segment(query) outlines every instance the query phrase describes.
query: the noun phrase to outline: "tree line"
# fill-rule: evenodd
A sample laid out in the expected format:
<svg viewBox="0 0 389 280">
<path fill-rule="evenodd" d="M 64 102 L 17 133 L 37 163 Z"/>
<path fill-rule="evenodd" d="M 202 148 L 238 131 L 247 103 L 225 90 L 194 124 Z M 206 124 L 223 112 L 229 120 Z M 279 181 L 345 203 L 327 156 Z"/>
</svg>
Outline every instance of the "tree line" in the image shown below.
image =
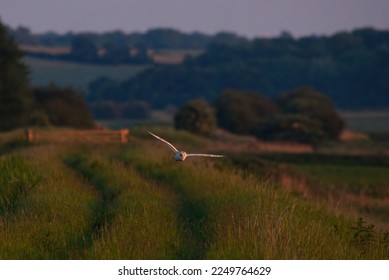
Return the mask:
<svg viewBox="0 0 389 280">
<path fill-rule="evenodd" d="M 279 96 L 275 102 L 257 93 L 239 90 L 231 90 L 225 89 L 211 106 L 204 100 L 192 100 L 188 102 L 177 111 L 174 117 L 174 124 L 177 129 L 185 129 L 204 136 L 210 135 L 216 125 L 234 133 L 254 135 L 260 139 L 273 140 L 289 140 L 307 143 L 315 143 L 326 139 L 337 140 L 344 124 L 332 103 L 326 96 L 310 88 L 304 87 Z M 4 27 L 0 24 L 0 65 L 1 69 L 0 82 L 0 130 L 10 130 L 18 127 L 55 125 L 82 128 L 93 127 L 93 119 L 82 96 L 70 88 L 59 88 L 54 85 L 34 88 L 28 84 L 28 70 L 21 60 L 22 54 L 15 43 L 7 34 Z M 101 91 L 101 96 L 95 94 L 90 96 L 95 98 L 92 108 L 107 118 L 115 118 L 138 117 L 148 111 L 147 103 L 141 100 L 128 100 L 126 95 L 116 96 L 118 102 L 102 102 L 105 92 Z M 100 83 L 94 84 L 97 90 L 107 88 L 100 79 Z"/>
<path fill-rule="evenodd" d="M 162 108 L 169 105 L 180 106 L 189 99 L 202 98 L 212 102 L 224 88 L 234 88 L 259 92 L 270 98 L 274 98 L 283 92 L 304 85 L 308 85 L 328 95 L 337 107 L 344 109 L 380 109 L 389 107 L 389 31 L 370 28 L 357 29 L 351 32 L 341 32 L 328 36 L 308 36 L 296 39 L 289 32 L 283 32 L 280 36 L 272 38 L 255 38 L 250 40 L 232 33 L 220 33 L 213 36 L 195 33 L 185 34 L 173 29 L 153 29 L 141 34 L 117 31 L 100 34 L 90 33 L 60 35 L 53 33 L 38 35 L 30 34 L 27 27 L 9 31 L 21 42 L 36 39 L 36 43 L 53 44 L 68 44 L 71 48 L 71 52 L 59 58 L 80 62 L 114 64 L 123 63 L 152 64 L 147 52 L 151 49 L 204 49 L 205 53 L 196 57 L 188 57 L 181 65 L 155 65 L 136 77 L 119 84 L 114 81 L 104 81 L 110 88 L 115 87 L 115 91 L 109 94 L 100 90 L 91 93 L 96 97 L 87 97 L 95 100 L 100 96 L 111 96 L 99 101 L 140 100 L 147 103 L 154 108 Z M 52 39 L 51 43 L 42 39 L 47 37 Z"/>
<path fill-rule="evenodd" d="M 144 118 L 149 116 L 151 109 L 173 107 L 181 108 L 176 114 L 175 123 L 177 128 L 187 127 L 191 114 L 181 110 L 189 101 L 199 99 L 210 104 L 215 113 L 216 123 L 230 132 L 255 135 L 260 138 L 271 140 L 296 139 L 302 142 L 313 142 L 323 139 L 336 139 L 344 125 L 334 108 L 384 108 L 388 106 L 389 70 L 389 33 L 368 28 L 334 34 L 328 37 L 308 37 L 296 39 L 288 34 L 275 38 L 261 38 L 236 42 L 232 44 L 211 43 L 203 54 L 197 57 L 187 58 L 181 65 L 154 65 L 133 78 L 120 82 L 103 77 L 91 82 L 86 100 L 98 118 Z M 28 83 L 28 70 L 21 60 L 22 55 L 4 27 L 0 25 L 1 66 L 0 109 L 0 129 L 5 130 L 22 125 L 47 124 L 85 127 L 93 125 L 93 120 L 82 97 L 72 89 L 62 89 L 53 85 L 41 88 L 32 88 Z M 77 46 L 72 47 L 72 54 L 84 57 L 90 54 L 89 47 L 96 50 L 95 45 L 87 40 Z M 72 43 L 77 45 L 77 41 L 86 39 L 81 36 Z"/>
<path fill-rule="evenodd" d="M 331 36 L 313 36 L 296 39 L 290 36 L 286 36 L 275 38 L 260 38 L 234 45 L 230 45 L 215 43 L 209 45 L 207 49 L 202 55 L 195 57 L 188 57 L 181 65 L 156 65 L 147 69 L 138 75 L 121 83 L 108 79 L 91 82 L 90 100 L 141 100 L 148 103 L 154 108 L 163 108 L 169 105 L 180 106 L 190 99 L 203 98 L 209 102 L 214 102 L 220 92 L 227 88 L 254 91 L 273 99 L 282 93 L 291 89 L 306 85 L 326 94 L 334 103 L 336 107 L 344 109 L 372 109 L 389 108 L 389 31 L 379 31 L 369 28 L 346 32 L 338 33 Z M 97 83 L 105 83 L 104 87 L 97 89 L 92 86 Z M 110 89 L 109 93 L 104 91 L 104 88 Z"/>
<path fill-rule="evenodd" d="M 253 135 L 260 139 L 270 141 L 295 141 L 303 143 L 315 144 L 327 140 L 338 140 L 345 125 L 343 120 L 330 100 L 323 94 L 308 87 L 299 87 L 283 94 L 273 101 L 263 96 L 253 92 L 227 89 L 220 94 L 214 104 L 210 105 L 203 99 L 190 100 L 178 110 L 174 117 L 174 122 L 176 129 L 184 129 L 203 136 L 211 135 L 216 125 L 235 134 Z"/>
<path fill-rule="evenodd" d="M 34 45 L 54 47 L 56 46 L 69 47 L 70 52 L 63 54 L 51 54 L 44 51 L 40 52 L 28 52 L 28 55 L 48 59 L 65 60 L 83 63 L 108 64 L 151 64 L 153 61 L 149 53 L 157 50 L 204 50 L 210 42 L 217 42 L 225 44 L 236 44 L 248 40 L 233 33 L 225 32 L 218 33 L 212 36 L 197 32 L 187 34 L 171 28 L 162 28 L 152 29 L 144 33 L 125 33 L 121 31 L 106 32 L 101 34 L 92 32 L 59 34 L 52 32 L 41 34 L 32 34 L 30 30 L 26 27 L 19 27 L 15 29 L 8 27 L 8 32 L 15 40 L 20 45 Z"/>
<path fill-rule="evenodd" d="M 6 131 L 21 127 L 34 126 L 45 126 L 49 125 L 60 126 L 65 126 L 79 128 L 88 128 L 93 127 L 94 123 L 93 118 L 83 98 L 78 92 L 71 88 L 59 88 L 53 85 L 45 87 L 33 87 L 29 84 L 28 73 L 28 69 L 22 61 L 23 55 L 14 41 L 9 36 L 5 28 L 0 21 L 0 131 Z"/>
<path fill-rule="evenodd" d="M 246 41 L 249 39 L 231 32 L 221 32 L 211 35 L 199 32 L 185 33 L 175 29 L 169 28 L 157 28 L 151 29 L 143 33 L 137 32 L 128 33 L 118 30 L 104 33 L 86 32 L 78 33 L 70 32 L 63 34 L 59 34 L 55 32 L 49 32 L 41 34 L 33 34 L 29 28 L 24 26 L 20 26 L 16 28 L 7 27 L 8 33 L 13 37 L 17 44 L 49 46 L 71 46 L 75 38 L 81 36 L 89 40 L 99 48 L 103 48 L 107 42 L 116 46 L 121 46 L 125 45 L 131 48 L 135 47 L 139 44 L 145 45 L 150 49 L 160 50 L 161 49 L 177 49 L 202 50 L 206 48 L 210 42 L 216 42 L 226 44 L 238 44 Z"/>
</svg>

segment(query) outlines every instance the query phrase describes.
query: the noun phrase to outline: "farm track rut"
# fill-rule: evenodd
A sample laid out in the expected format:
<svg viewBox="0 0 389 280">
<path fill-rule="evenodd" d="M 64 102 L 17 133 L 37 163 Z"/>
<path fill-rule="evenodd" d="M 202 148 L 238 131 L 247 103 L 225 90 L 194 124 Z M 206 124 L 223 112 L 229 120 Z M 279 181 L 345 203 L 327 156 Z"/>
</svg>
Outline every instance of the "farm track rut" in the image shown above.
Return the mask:
<svg viewBox="0 0 389 280">
<path fill-rule="evenodd" d="M 20 157 L 11 157 L 10 159 L 0 162 L 0 167 L 1 171 L 0 178 L 0 187 L 2 188 L 0 191 L 0 216 L 4 216 L 11 215 L 15 214 L 18 210 L 23 201 L 35 186 L 41 181 L 41 177 L 34 172 Z M 23 177 L 21 174 L 24 172 Z"/>
<path fill-rule="evenodd" d="M 209 248 L 209 239 L 205 230 L 205 223 L 209 218 L 209 214 L 206 208 L 201 202 L 193 198 L 189 192 L 175 180 L 171 180 L 167 177 L 157 170 L 144 167 L 126 159 L 121 159 L 126 165 L 132 165 L 145 180 L 153 181 L 172 192 L 177 196 L 179 201 L 177 204 L 177 216 L 182 228 L 183 233 L 181 236 L 182 240 L 182 244 L 177 253 L 176 259 L 206 259 L 207 248 Z"/>
<path fill-rule="evenodd" d="M 109 225 L 113 218 L 113 214 L 109 211 L 113 204 L 119 194 L 111 189 L 108 184 L 104 179 L 98 177 L 91 167 L 85 165 L 85 159 L 77 156 L 72 156 L 74 157 L 69 157 L 64 160 L 66 165 L 75 172 L 81 175 L 93 186 L 100 197 L 100 202 L 94 211 L 94 220 L 92 224 L 88 234 L 85 236 L 83 244 L 79 250 L 85 253 L 92 247 L 93 241 L 101 236 L 103 228 Z"/>
<path fill-rule="evenodd" d="M 116 158 L 111 159 L 126 166 L 131 165 L 135 168 L 137 175 L 144 181 L 151 185 L 158 186 L 159 194 L 166 193 L 168 196 L 177 198 L 168 205 L 172 210 L 178 223 L 175 229 L 179 234 L 176 247 L 172 249 L 168 257 L 174 259 L 201 259 L 205 258 L 207 243 L 206 236 L 203 234 L 202 221 L 207 218 L 207 213 L 179 186 L 170 184 L 168 181 L 158 180 L 158 174 L 142 171 L 142 169 L 125 161 Z M 116 212 L 117 203 L 121 198 L 121 188 L 115 188 L 110 184 L 118 178 L 112 177 L 105 177 L 109 172 L 104 175 L 105 170 L 99 170 L 99 162 L 95 162 L 88 157 L 75 156 L 69 157 L 65 161 L 69 168 L 83 177 L 93 186 L 100 197 L 100 202 L 95 212 L 94 222 L 85 238 L 84 242 L 79 250 L 78 257 L 83 257 L 83 253 L 87 255 L 92 252 L 95 242 L 100 242 L 104 238 L 103 234 L 109 232 L 112 227 L 115 228 Z M 139 203 L 145 205 L 148 203 L 140 198 Z M 155 242 L 170 242 L 173 240 L 152 241 Z M 116 172 L 112 172 L 111 176 L 118 176 Z M 164 244 L 153 244 L 164 247 Z M 156 253 L 154 258 L 158 258 L 158 253 Z M 135 248 L 142 245 L 136 244 Z"/>
</svg>

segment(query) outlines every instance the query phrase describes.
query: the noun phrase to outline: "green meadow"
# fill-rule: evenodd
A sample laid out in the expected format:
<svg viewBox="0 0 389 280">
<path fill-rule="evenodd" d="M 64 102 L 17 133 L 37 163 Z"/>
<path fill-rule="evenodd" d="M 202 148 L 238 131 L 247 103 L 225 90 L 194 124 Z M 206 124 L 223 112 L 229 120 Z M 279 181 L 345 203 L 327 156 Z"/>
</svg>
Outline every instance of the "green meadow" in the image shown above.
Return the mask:
<svg viewBox="0 0 389 280">
<path fill-rule="evenodd" d="M 341 209 L 327 207 L 327 203 L 317 197 L 305 197 L 286 190 L 271 174 L 278 171 L 274 159 L 255 155 L 250 158 L 229 154 L 224 158 L 191 158 L 182 163 L 174 161 L 168 148 L 147 134 L 145 128 L 132 129 L 132 142 L 125 144 L 68 144 L 42 143 L 26 144 L 16 141 L 13 146 L 2 141 L 0 145 L 7 145 L 13 149 L 1 149 L 0 170 L 0 259 L 385 259 L 389 258 L 389 237 L 385 229 L 372 225 L 368 217 L 351 215 Z M 215 139 L 205 139 L 167 128 L 152 131 L 192 151 L 221 152 L 212 150 Z M 291 170 L 319 178 L 325 178 L 330 183 L 339 183 L 334 170 L 314 168 L 286 161 Z M 387 178 L 381 168 L 374 171 L 366 169 L 373 186 L 380 186 Z M 351 174 L 344 184 L 354 184 Z M 360 171 L 338 169 L 345 174 Z"/>
<path fill-rule="evenodd" d="M 87 93 L 89 83 L 98 78 L 105 77 L 113 79 L 118 81 L 122 81 L 134 76 L 141 71 L 147 66 L 120 65 L 93 65 L 76 63 L 56 60 L 48 60 L 30 57 L 25 57 L 24 60 L 25 64 L 30 68 L 30 83 L 35 86 L 45 86 L 51 83 L 63 87 L 72 87 Z"/>
</svg>

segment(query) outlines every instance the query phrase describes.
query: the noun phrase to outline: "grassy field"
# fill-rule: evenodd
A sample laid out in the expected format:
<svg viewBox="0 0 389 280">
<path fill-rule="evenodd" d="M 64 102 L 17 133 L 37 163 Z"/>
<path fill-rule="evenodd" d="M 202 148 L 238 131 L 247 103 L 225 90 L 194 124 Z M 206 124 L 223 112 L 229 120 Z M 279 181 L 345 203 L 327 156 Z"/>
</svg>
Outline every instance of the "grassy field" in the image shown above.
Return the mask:
<svg viewBox="0 0 389 280">
<path fill-rule="evenodd" d="M 80 64 L 76 63 L 62 61 L 48 60 L 29 57 L 25 57 L 24 61 L 30 69 L 30 81 L 32 85 L 39 86 L 44 86 L 53 83 L 59 86 L 69 86 L 87 92 L 87 89 L 90 82 L 100 77 L 106 77 L 120 81 L 127 79 L 135 75 L 146 68 L 143 66 L 132 66 L 124 65 L 112 66 Z"/>
<path fill-rule="evenodd" d="M 325 203 L 326 208 L 332 211 L 345 213 L 349 217 L 357 218 L 362 217 L 386 230 L 389 230 L 389 160 L 387 156 L 372 154 L 368 155 L 340 154 L 337 148 L 336 153 L 332 154 L 325 153 L 297 154 L 268 153 L 264 154 L 238 157 L 234 158 L 235 164 L 262 176 L 268 177 L 279 184 L 288 192 L 319 203 Z"/>
<path fill-rule="evenodd" d="M 0 164 L 0 259 L 388 259 L 389 235 L 363 218 L 353 217 L 340 209 L 330 208 L 318 199 L 311 199 L 286 190 L 271 174 L 279 172 L 277 159 L 255 155 L 248 157 L 232 154 L 223 159 L 191 158 L 184 162 L 175 162 L 171 157 L 170 150 L 147 134 L 144 128 L 133 130 L 134 140 L 128 144 L 85 145 L 81 144 L 42 144 L 26 145 L 16 141 L 12 149 L 2 149 Z M 212 151 L 213 140 L 196 137 L 188 133 L 156 128 L 154 132 L 192 150 Z M 316 170 L 309 170 L 307 166 L 302 166 L 300 171 L 315 175 Z M 293 167 L 298 164 L 285 157 L 283 163 Z M 376 171 L 367 171 L 370 179 L 377 177 Z M 328 177 L 330 181 L 338 182 L 338 178 Z"/>
<path fill-rule="evenodd" d="M 83 64 L 57 60 L 42 59 L 29 56 L 25 56 L 24 61 L 30 70 L 30 83 L 35 86 L 44 86 L 53 83 L 59 86 L 69 86 L 87 92 L 89 83 L 95 79 L 101 77 L 105 77 L 120 81 L 127 80 L 148 67 L 144 65 L 99 65 Z M 201 52 L 193 50 L 171 50 L 169 51 L 160 51 L 154 52 L 152 57 L 155 63 L 164 64 L 176 64 L 182 62 L 186 55 L 195 56 L 199 55 Z M 69 49 L 65 47 L 61 48 L 54 48 L 39 46 L 20 46 L 24 51 L 37 52 L 51 54 L 59 54 L 68 53 Z"/>
<path fill-rule="evenodd" d="M 389 132 L 389 111 L 364 111 L 360 112 L 345 112 L 341 113 L 342 117 L 345 119 L 347 126 L 351 129 L 355 131 L 370 133 Z"/>
</svg>

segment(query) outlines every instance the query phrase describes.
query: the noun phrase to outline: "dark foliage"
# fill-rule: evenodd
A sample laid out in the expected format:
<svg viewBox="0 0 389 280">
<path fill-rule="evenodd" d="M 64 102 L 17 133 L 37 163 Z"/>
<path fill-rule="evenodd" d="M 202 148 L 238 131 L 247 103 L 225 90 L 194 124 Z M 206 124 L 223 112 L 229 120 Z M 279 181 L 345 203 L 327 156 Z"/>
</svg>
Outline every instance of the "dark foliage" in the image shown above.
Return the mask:
<svg viewBox="0 0 389 280">
<path fill-rule="evenodd" d="M 83 62 L 87 62 L 91 63 L 96 61 L 98 58 L 98 49 L 97 47 L 91 39 L 84 35 L 78 35 L 73 39 L 71 48 L 71 52 L 69 56 L 72 60 Z"/>
<path fill-rule="evenodd" d="M 278 107 L 271 101 L 262 95 L 251 92 L 248 92 L 236 90 L 225 90 L 218 98 L 216 102 L 216 113 L 218 125 L 227 130 L 235 133 L 248 134 L 260 123 L 269 117 L 275 116 L 279 111 Z"/>
<path fill-rule="evenodd" d="M 102 101 L 122 102 L 125 101 L 126 97 L 123 92 L 122 88 L 118 82 L 108 78 L 104 77 L 99 77 L 101 78 L 96 79 L 89 84 L 88 89 L 89 94 L 86 96 L 87 102 L 92 103 Z"/>
<path fill-rule="evenodd" d="M 287 93 L 283 94 L 277 98 L 277 103 L 284 112 L 288 114 L 298 114 L 317 122 L 320 124 L 322 132 L 327 139 L 338 139 L 339 136 L 345 125 L 343 120 L 338 113 L 329 98 L 323 94 L 316 91 L 308 87 L 302 87 Z"/>
<path fill-rule="evenodd" d="M 71 54 L 57 55 L 43 53 L 32 52 L 28 55 L 49 59 L 57 59 L 75 61 L 83 63 L 108 64 L 148 64 L 153 63 L 148 55 L 148 50 L 157 50 L 174 49 L 201 50 L 205 49 L 210 42 L 214 41 L 231 45 L 235 45 L 248 40 L 233 33 L 224 32 L 219 33 L 214 36 L 207 35 L 197 32 L 186 34 L 174 29 L 166 28 L 159 28 L 150 30 L 144 33 L 133 33 L 129 34 L 119 31 L 108 32 L 100 34 L 96 33 L 76 33 L 59 34 L 52 32 L 41 34 L 32 34 L 28 28 L 23 26 L 15 29 L 8 28 L 8 32 L 16 40 L 18 44 L 33 45 L 40 45 L 52 47 L 59 46 L 67 46 L 71 48 Z"/>
<path fill-rule="evenodd" d="M 210 42 L 216 42 L 225 44 L 234 45 L 247 41 L 247 39 L 230 32 L 224 32 L 218 33 L 213 36 L 204 34 L 199 32 L 194 32 L 189 34 L 183 33 L 177 30 L 169 28 L 160 28 L 152 29 L 144 33 L 137 32 L 128 34 L 121 31 L 113 31 L 102 33 L 84 33 L 78 34 L 72 33 L 60 34 L 53 32 L 49 32 L 42 34 L 32 34 L 28 27 L 22 26 L 15 29 L 9 28 L 7 30 L 18 44 L 52 46 L 71 46 L 74 38 L 80 35 L 87 36 L 99 49 L 108 43 L 118 46 L 126 46 L 133 48 L 140 44 L 144 45 L 149 49 L 189 49 L 191 50 L 196 49 L 200 50 L 205 49 Z"/>
<path fill-rule="evenodd" d="M 36 103 L 37 109 L 44 112 L 48 116 L 49 124 L 56 126 L 80 128 L 90 128 L 94 126 L 93 119 L 91 114 L 82 96 L 76 91 L 70 88 L 61 88 L 51 85 L 52 86 L 34 88 L 33 93 Z"/>
<path fill-rule="evenodd" d="M 234 90 L 225 90 L 219 97 L 216 102 L 218 125 L 223 128 L 229 131 L 240 134 L 251 134 L 262 140 L 277 141 L 294 141 L 313 144 L 325 140 L 336 140 L 343 129 L 344 123 L 332 103 L 326 96 L 307 87 L 303 87 L 282 95 L 277 100 L 277 105 L 265 97 L 257 93 Z"/>
<path fill-rule="evenodd" d="M 22 54 L 13 40 L 8 35 L 4 26 L 0 23 L 0 130 L 10 130 L 17 127 L 23 126 L 28 124 L 29 115 L 28 114 L 32 105 L 32 100 L 31 95 L 28 89 L 28 72 L 27 68 L 22 61 Z"/>
<path fill-rule="evenodd" d="M 195 98 L 203 98 L 212 103 L 223 89 L 232 88 L 262 92 L 268 97 L 274 98 L 282 92 L 305 85 L 309 86 L 327 94 L 338 108 L 361 109 L 388 108 L 389 104 L 389 38 L 389 31 L 377 31 L 373 29 L 361 29 L 348 33 L 339 33 L 329 37 L 318 37 L 314 36 L 296 39 L 285 36 L 271 39 L 256 39 L 236 45 L 216 44 L 211 44 L 203 55 L 196 58 L 189 58 L 182 65 L 153 68 L 122 84 L 129 97 L 140 98 L 150 103 L 154 107 L 162 107 L 168 104 L 180 106 L 188 100 Z"/>
<path fill-rule="evenodd" d="M 128 46 L 124 44 L 117 45 L 112 43 L 113 42 L 109 42 L 104 45 L 104 54 L 101 58 L 101 60 L 107 63 L 117 64 L 124 63 L 128 63 L 130 60 L 130 50 Z"/>
<path fill-rule="evenodd" d="M 214 102 L 218 95 L 227 87 L 264 93 L 268 98 L 274 98 L 282 92 L 305 85 L 309 86 L 323 92 L 331 98 L 337 108 L 348 109 L 372 109 L 389 108 L 389 31 L 364 28 L 349 32 L 342 32 L 329 36 L 314 36 L 295 38 L 286 32 L 275 38 L 257 38 L 250 40 L 231 33 L 221 33 L 211 36 L 198 33 L 185 34 L 173 29 L 156 29 L 143 33 L 126 34 L 119 31 L 97 34 L 93 33 L 60 35 L 53 33 L 41 35 L 33 35 L 26 27 L 8 31 L 18 40 L 35 44 L 58 45 L 66 44 L 73 47 L 73 55 L 77 55 L 75 42 L 82 38 L 87 39 L 85 45 L 92 43 L 98 49 L 107 47 L 105 54 L 100 53 L 96 63 L 115 63 L 125 60 L 127 49 L 136 50 L 140 57 L 130 57 L 131 63 L 147 63 L 147 49 L 208 49 L 199 57 L 188 57 L 182 65 L 151 67 L 142 74 L 130 79 L 119 86 L 122 90 L 116 92 L 122 101 L 134 100 L 142 100 L 157 108 L 162 108 L 168 105 L 181 106 L 190 99 L 203 98 L 210 102 Z M 82 60 L 88 61 L 95 56 L 94 47 L 90 47 Z"/>
<path fill-rule="evenodd" d="M 322 127 L 320 122 L 303 115 L 285 115 L 281 114 L 276 116 L 266 119 L 256 127 L 252 130 L 252 134 L 256 136 L 257 138 L 269 141 L 289 141 L 313 144 L 325 139 L 325 136 L 323 132 Z"/>
<path fill-rule="evenodd" d="M 96 119 L 107 120 L 120 119 L 121 117 L 121 109 L 118 105 L 118 104 L 111 101 L 99 101 L 101 102 L 96 102 L 91 104 L 90 107 L 91 110 L 93 115 Z"/>
<path fill-rule="evenodd" d="M 0 130 L 7 130 L 30 125 L 46 125 L 50 124 L 54 125 L 81 128 L 88 128 L 93 126 L 93 120 L 82 97 L 76 92 L 69 88 L 61 89 L 54 86 L 30 89 L 28 82 L 28 72 L 27 68 L 21 61 L 23 55 L 19 50 L 16 44 L 8 36 L 4 27 L 0 23 Z"/>
<path fill-rule="evenodd" d="M 190 101 L 180 108 L 176 113 L 174 117 L 174 123 L 176 129 L 181 129 L 189 131 L 195 134 L 204 136 L 208 136 L 212 133 L 214 129 L 216 124 L 215 115 L 213 110 L 208 104 L 205 100 L 199 99 Z"/>
<path fill-rule="evenodd" d="M 151 109 L 148 103 L 147 103 L 143 101 L 139 101 L 133 100 L 135 101 L 130 101 L 123 104 L 122 105 L 122 118 L 127 119 L 146 119 L 150 117 L 151 113 Z"/>
<path fill-rule="evenodd" d="M 117 119 L 145 119 L 150 117 L 151 111 L 150 106 L 146 103 L 142 101 L 131 101 L 123 103 L 118 103 L 110 101 L 100 101 L 91 104 L 90 107 L 92 111 L 93 115 L 96 119 L 112 120 Z"/>
</svg>

